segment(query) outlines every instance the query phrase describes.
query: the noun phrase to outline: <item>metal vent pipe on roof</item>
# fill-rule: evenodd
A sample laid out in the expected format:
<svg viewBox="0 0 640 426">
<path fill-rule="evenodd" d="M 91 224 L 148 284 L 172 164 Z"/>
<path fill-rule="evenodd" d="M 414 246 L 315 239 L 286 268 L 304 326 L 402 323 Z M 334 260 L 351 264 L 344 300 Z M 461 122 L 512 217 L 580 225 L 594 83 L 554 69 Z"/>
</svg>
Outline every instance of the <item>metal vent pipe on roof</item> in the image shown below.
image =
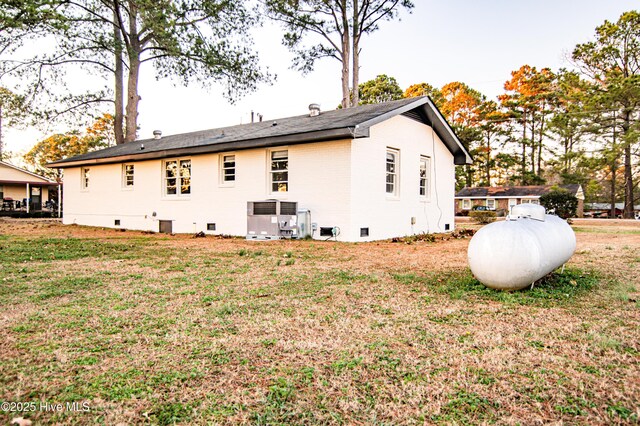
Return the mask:
<svg viewBox="0 0 640 426">
<path fill-rule="evenodd" d="M 310 111 L 309 115 L 312 117 L 320 115 L 320 105 L 316 103 L 313 103 L 309 105 L 309 111 Z"/>
<path fill-rule="evenodd" d="M 161 139 L 162 135 L 162 131 L 158 130 L 154 130 L 153 133 L 154 140 L 155 139 Z"/>
</svg>

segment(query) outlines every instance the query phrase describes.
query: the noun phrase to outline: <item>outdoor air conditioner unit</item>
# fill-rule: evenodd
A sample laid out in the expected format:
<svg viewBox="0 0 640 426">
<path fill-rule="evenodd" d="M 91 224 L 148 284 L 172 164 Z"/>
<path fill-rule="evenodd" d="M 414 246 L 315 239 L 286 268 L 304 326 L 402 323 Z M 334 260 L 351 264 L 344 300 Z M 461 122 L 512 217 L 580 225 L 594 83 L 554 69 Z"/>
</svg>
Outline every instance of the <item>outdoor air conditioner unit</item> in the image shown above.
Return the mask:
<svg viewBox="0 0 640 426">
<path fill-rule="evenodd" d="M 298 229 L 297 202 L 274 200 L 267 200 L 265 201 L 256 201 L 247 203 L 247 239 L 268 240 L 287 238 L 298 238 L 299 234 Z"/>
</svg>

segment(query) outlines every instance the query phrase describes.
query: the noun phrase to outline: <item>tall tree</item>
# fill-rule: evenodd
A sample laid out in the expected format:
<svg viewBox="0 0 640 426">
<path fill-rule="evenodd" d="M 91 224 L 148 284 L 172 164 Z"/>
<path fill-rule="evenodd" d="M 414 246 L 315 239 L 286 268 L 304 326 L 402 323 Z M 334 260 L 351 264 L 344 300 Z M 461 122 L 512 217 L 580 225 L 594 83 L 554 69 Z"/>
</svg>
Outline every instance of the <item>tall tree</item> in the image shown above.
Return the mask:
<svg viewBox="0 0 640 426">
<path fill-rule="evenodd" d="M 573 58 L 585 75 L 598 85 L 599 91 L 597 98 L 601 109 L 606 110 L 615 115 L 615 128 L 619 129 L 624 151 L 624 218 L 633 218 L 634 193 L 633 172 L 633 147 L 638 145 L 640 105 L 640 14 L 637 10 L 623 13 L 616 23 L 606 21 L 596 29 L 596 40 L 577 45 L 573 52 Z"/>
<path fill-rule="evenodd" d="M 284 26 L 286 32 L 282 43 L 295 53 L 293 66 L 305 73 L 312 71 L 317 60 L 328 57 L 338 60 L 341 65 L 342 108 L 347 108 L 359 105 L 359 80 L 361 45 L 363 36 L 377 31 L 381 22 L 398 19 L 400 8 L 410 12 L 415 5 L 409 0 L 264 0 L 267 15 Z M 304 44 L 307 39 L 310 44 Z"/>
<path fill-rule="evenodd" d="M 0 161 L 3 157 L 4 149 L 3 129 L 7 126 L 14 126 L 24 121 L 27 109 L 24 98 L 3 87 L 0 87 Z"/>
<path fill-rule="evenodd" d="M 119 142 L 135 140 L 138 126 L 139 76 L 141 67 L 148 63 L 155 67 L 157 77 L 174 77 L 184 83 L 194 80 L 207 85 L 219 81 L 226 86 L 225 96 L 232 101 L 248 91 L 254 90 L 258 83 L 269 80 L 269 76 L 258 68 L 256 55 L 247 47 L 250 42 L 248 31 L 256 19 L 245 7 L 245 1 L 211 0 L 75 0 L 35 0 L 46 4 L 57 13 L 50 17 L 51 25 L 44 31 L 34 31 L 32 26 L 12 23 L 15 16 L 11 2 L 0 4 L 0 19 L 5 19 L 12 28 L 16 43 L 26 37 L 49 43 L 55 40 L 56 44 L 54 48 L 38 55 L 21 57 L 15 49 L 10 57 L 2 56 L 0 63 L 0 77 L 8 75 L 16 76 L 29 85 L 23 89 L 33 97 L 47 97 L 55 103 L 61 102 L 65 107 L 53 109 L 47 118 L 70 113 L 85 114 L 88 107 L 96 107 L 105 102 L 115 103 L 115 132 Z M 93 89 L 81 95 L 67 91 L 61 95 L 51 88 L 64 85 L 68 70 L 79 69 L 113 82 L 113 88 Z M 16 0 L 28 6 L 31 0 Z M 125 99 L 126 103 L 124 121 L 122 117 Z M 125 129 L 123 135 L 121 131 L 123 120 Z"/>
<path fill-rule="evenodd" d="M 555 162 L 558 167 L 558 171 L 563 183 L 586 183 L 588 176 L 577 173 L 577 167 L 584 153 L 580 149 L 583 142 L 597 130 L 592 121 L 589 109 L 593 108 L 589 101 L 592 97 L 593 86 L 581 78 L 577 72 L 561 69 L 556 75 L 554 83 L 555 94 L 552 106 L 552 116 L 549 122 L 549 131 L 560 144 L 560 153 L 556 155 Z"/>
<path fill-rule="evenodd" d="M 534 67 L 525 65 L 511 73 L 511 79 L 506 82 L 504 86 L 506 93 L 499 96 L 502 105 L 507 111 L 511 119 L 511 133 L 510 140 L 518 143 L 521 148 L 520 166 L 521 165 L 519 180 L 522 185 L 543 183 L 542 172 L 542 158 L 543 140 L 545 133 L 545 126 L 548 119 L 550 102 L 553 95 L 553 73 L 547 67 L 539 71 Z M 528 159 L 531 168 L 527 169 Z M 526 152 L 529 147 L 529 154 Z"/>
<path fill-rule="evenodd" d="M 497 142 L 504 133 L 504 124 L 508 119 L 507 115 L 499 109 L 498 104 L 494 101 L 484 100 L 478 107 L 478 115 L 477 126 L 481 134 L 481 140 L 479 145 L 476 150 L 477 151 L 476 162 L 479 162 L 478 168 L 482 169 L 482 177 L 481 186 L 491 186 L 492 182 L 492 171 L 496 166 L 494 147 L 494 142 Z"/>
<path fill-rule="evenodd" d="M 115 141 L 112 130 L 114 118 L 111 114 L 103 114 L 90 126 L 83 132 L 77 130 L 73 130 L 63 134 L 55 134 L 48 137 L 34 145 L 30 151 L 24 155 L 24 160 L 44 175 L 51 176 L 56 176 L 56 172 L 44 166 L 48 163 L 62 159 L 115 145 Z"/>
<path fill-rule="evenodd" d="M 401 99 L 403 96 L 403 92 L 395 78 L 382 74 L 373 79 L 358 85 L 360 104 L 366 104 L 386 102 Z"/>
<path fill-rule="evenodd" d="M 427 83 L 418 83 L 410 86 L 405 90 L 404 94 L 404 98 L 425 96 L 429 96 L 439 109 L 442 105 L 444 101 L 441 90 Z"/>
<path fill-rule="evenodd" d="M 465 84 L 460 82 L 452 82 L 443 86 L 440 91 L 442 95 L 442 102 L 440 110 L 451 125 L 462 143 L 473 157 L 477 154 L 478 143 L 482 138 L 478 125 L 479 123 L 479 106 L 485 101 L 485 97 L 481 93 Z M 460 187 L 464 181 L 465 186 L 472 187 L 475 182 L 474 176 L 477 170 L 477 165 L 466 165 L 462 168 L 456 168 L 457 176 L 457 186 Z"/>
</svg>

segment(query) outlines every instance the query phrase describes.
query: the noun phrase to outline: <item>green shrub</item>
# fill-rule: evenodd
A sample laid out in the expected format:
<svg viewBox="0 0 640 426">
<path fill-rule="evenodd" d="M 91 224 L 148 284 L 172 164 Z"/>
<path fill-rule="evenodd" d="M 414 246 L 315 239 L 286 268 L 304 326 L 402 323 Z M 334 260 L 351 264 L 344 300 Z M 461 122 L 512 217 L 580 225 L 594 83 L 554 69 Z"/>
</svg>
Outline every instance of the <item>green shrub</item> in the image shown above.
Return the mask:
<svg viewBox="0 0 640 426">
<path fill-rule="evenodd" d="M 496 211 L 480 210 L 469 211 L 469 217 L 471 217 L 474 222 L 480 224 L 488 224 L 494 222 L 496 219 Z"/>
<path fill-rule="evenodd" d="M 541 196 L 540 199 L 540 204 L 546 208 L 548 213 L 552 211 L 561 218 L 566 219 L 571 217 L 575 217 L 578 205 L 578 199 L 573 195 L 564 189 L 557 188 L 559 189 L 554 189 L 548 193 Z"/>
</svg>

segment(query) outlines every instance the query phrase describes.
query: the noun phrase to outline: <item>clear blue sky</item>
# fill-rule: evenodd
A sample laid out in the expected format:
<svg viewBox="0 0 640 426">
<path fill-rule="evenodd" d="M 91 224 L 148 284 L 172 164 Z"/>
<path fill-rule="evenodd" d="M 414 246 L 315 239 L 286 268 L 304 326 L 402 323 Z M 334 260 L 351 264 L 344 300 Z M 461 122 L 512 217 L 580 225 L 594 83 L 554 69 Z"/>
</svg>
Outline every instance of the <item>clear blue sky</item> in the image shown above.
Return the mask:
<svg viewBox="0 0 640 426">
<path fill-rule="evenodd" d="M 511 71 L 525 64 L 554 69 L 571 66 L 567 59 L 575 45 L 593 39 L 596 27 L 606 20 L 615 21 L 624 12 L 638 7 L 638 0 L 414 0 L 416 6 L 412 14 L 403 13 L 401 22 L 382 22 L 380 31 L 362 41 L 361 82 L 385 74 L 395 77 L 403 89 L 414 83 L 427 82 L 438 87 L 453 81 L 462 81 L 492 98 L 499 94 Z M 274 86 L 263 86 L 256 92 L 231 105 L 222 98 L 219 86 L 207 91 L 194 84 L 187 88 L 174 86 L 170 81 L 156 81 L 152 69 L 148 68 L 142 73 L 140 84 L 142 100 L 140 104 L 139 138 L 151 138 L 153 129 L 159 129 L 166 135 L 248 122 L 251 110 L 261 113 L 268 119 L 307 113 L 308 103 L 319 102 L 323 109 L 334 109 L 341 99 L 339 62 L 328 58 L 318 64 L 315 71 L 306 76 L 289 69 L 292 56 L 280 43 L 282 32 L 278 26 L 268 23 L 256 31 L 255 45 L 265 66 L 279 76 Z M 25 151 L 44 136 L 43 132 L 32 129 L 28 131 L 7 131 L 4 138 L 7 149 L 14 151 Z M 52 123 L 48 131 L 68 129 L 61 123 Z"/>
</svg>

